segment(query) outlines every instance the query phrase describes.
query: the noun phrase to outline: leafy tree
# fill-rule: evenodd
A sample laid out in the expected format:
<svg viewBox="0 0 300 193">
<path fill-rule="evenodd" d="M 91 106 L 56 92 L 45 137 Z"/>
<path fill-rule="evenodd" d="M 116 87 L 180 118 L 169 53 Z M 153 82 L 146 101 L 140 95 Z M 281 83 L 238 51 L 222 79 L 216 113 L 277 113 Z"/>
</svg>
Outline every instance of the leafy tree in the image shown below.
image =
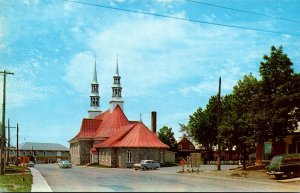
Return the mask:
<svg viewBox="0 0 300 193">
<path fill-rule="evenodd" d="M 170 150 L 175 150 L 176 144 L 177 144 L 176 140 L 174 136 L 174 131 L 173 133 L 172 128 L 168 128 L 167 126 L 163 126 L 159 131 L 158 134 L 158 138 L 164 143 L 169 146 L 170 146 Z"/>
<path fill-rule="evenodd" d="M 190 115 L 188 125 L 180 124 L 181 129 L 180 127 L 181 132 L 184 132 L 195 141 L 198 143 L 203 145 L 203 147 L 208 151 L 206 152 L 211 152 L 213 148 L 213 146 L 217 144 L 217 96 L 212 96 L 209 101 L 207 105 L 205 110 L 203 111 L 201 107 L 198 108 L 196 112 L 193 113 L 193 115 Z"/>
<path fill-rule="evenodd" d="M 237 84 L 233 89 L 233 99 L 234 103 L 233 114 L 236 116 L 233 116 L 235 119 L 233 124 L 235 137 L 233 137 L 233 142 L 237 145 L 237 149 L 243 156 L 243 169 L 246 169 L 246 165 L 245 161 L 249 154 L 254 151 L 254 145 L 256 141 L 255 135 L 256 133 L 255 126 L 253 122 L 255 116 L 254 105 L 257 100 L 258 95 L 256 94 L 260 92 L 259 81 L 251 74 L 243 76 L 243 80 L 239 80 Z"/>
<path fill-rule="evenodd" d="M 283 50 L 281 45 L 278 49 L 274 46 L 272 46 L 270 56 L 264 55 L 264 62 L 261 62 L 259 71 L 262 78 L 261 85 L 260 100 L 258 101 L 260 109 L 256 117 L 256 123 L 261 135 L 260 137 L 266 140 L 271 139 L 273 143 L 282 140 L 287 134 L 295 129 L 296 122 L 294 110 L 298 114 L 299 108 L 299 86 L 299 75 L 295 74 L 292 67 L 293 64 Z"/>
</svg>

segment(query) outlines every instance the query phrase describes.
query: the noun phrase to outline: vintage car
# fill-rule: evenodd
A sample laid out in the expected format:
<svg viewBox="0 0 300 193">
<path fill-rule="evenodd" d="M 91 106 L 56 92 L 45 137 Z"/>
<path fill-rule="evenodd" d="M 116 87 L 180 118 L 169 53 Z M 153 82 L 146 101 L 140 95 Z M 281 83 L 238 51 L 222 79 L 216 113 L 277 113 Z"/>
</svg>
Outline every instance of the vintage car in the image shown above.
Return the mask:
<svg viewBox="0 0 300 193">
<path fill-rule="evenodd" d="M 300 174 L 300 154 L 286 154 L 282 155 L 278 155 L 273 157 L 271 161 L 269 166 L 267 168 L 267 174 L 272 175 L 273 175 L 277 178 L 275 179 L 281 179 L 285 174 L 288 178 L 292 178 L 295 177 Z"/>
<path fill-rule="evenodd" d="M 156 162 L 155 162 L 152 160 L 141 160 L 140 163 L 137 163 L 133 165 L 133 166 L 135 170 L 141 169 L 145 170 L 152 169 L 156 169 L 160 167 L 160 163 Z"/>
<path fill-rule="evenodd" d="M 33 161 L 29 161 L 27 164 L 27 167 L 34 167 L 34 162 Z"/>
<path fill-rule="evenodd" d="M 72 168 L 72 166 L 71 162 L 67 160 L 62 160 L 64 161 L 60 161 L 58 164 L 59 167 L 62 168 Z"/>
</svg>

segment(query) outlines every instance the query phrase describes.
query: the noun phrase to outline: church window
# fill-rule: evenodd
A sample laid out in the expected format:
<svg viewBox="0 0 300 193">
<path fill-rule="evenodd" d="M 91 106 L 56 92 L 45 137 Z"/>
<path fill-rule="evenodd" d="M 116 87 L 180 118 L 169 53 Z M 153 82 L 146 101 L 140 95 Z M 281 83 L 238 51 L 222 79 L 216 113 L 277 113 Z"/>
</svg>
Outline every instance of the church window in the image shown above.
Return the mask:
<svg viewBox="0 0 300 193">
<path fill-rule="evenodd" d="M 182 145 L 178 145 L 178 149 L 182 149 Z"/>
<path fill-rule="evenodd" d="M 102 152 L 102 161 L 104 161 L 104 152 Z"/>
<path fill-rule="evenodd" d="M 127 150 L 127 162 L 130 163 L 132 162 L 132 151 L 131 150 Z"/>
<path fill-rule="evenodd" d="M 106 152 L 106 161 L 108 161 L 108 152 Z"/>
</svg>

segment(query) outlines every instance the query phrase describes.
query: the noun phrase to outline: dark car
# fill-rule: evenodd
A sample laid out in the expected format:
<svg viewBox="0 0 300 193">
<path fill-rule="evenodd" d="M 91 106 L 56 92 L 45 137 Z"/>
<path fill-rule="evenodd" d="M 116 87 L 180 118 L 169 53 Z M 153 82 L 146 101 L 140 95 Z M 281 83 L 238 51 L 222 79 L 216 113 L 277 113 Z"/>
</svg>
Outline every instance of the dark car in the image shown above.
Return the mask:
<svg viewBox="0 0 300 193">
<path fill-rule="evenodd" d="M 273 175 L 277 178 L 275 179 L 280 179 L 284 176 L 282 175 L 287 175 L 288 178 L 291 178 L 295 177 L 300 174 L 300 154 L 286 154 L 282 155 L 278 155 L 273 157 L 271 161 L 269 166 L 267 168 L 267 174 L 272 175 Z"/>
</svg>

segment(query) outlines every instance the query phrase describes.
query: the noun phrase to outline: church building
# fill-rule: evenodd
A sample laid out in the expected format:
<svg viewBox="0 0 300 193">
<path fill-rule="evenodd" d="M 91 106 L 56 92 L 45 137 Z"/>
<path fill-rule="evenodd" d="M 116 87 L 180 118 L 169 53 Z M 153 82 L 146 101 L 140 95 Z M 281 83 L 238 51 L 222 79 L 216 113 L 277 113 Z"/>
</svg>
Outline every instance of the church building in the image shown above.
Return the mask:
<svg viewBox="0 0 300 193">
<path fill-rule="evenodd" d="M 118 66 L 118 62 L 117 60 L 115 74 L 113 75 L 112 98 L 110 102 L 110 108 L 103 112 L 101 111 L 100 106 L 99 85 L 97 81 L 96 61 L 94 68 L 93 79 L 91 84 L 90 107 L 88 111 L 88 118 L 83 118 L 79 132 L 69 141 L 70 145 L 71 162 L 75 165 L 84 165 L 90 163 L 96 163 L 115 168 L 123 168 L 132 167 L 134 163 L 138 163 L 141 159 L 151 159 L 164 165 L 166 151 L 169 147 L 158 139 L 156 132 L 156 112 L 151 113 L 152 130 L 151 132 L 142 121 L 129 121 L 123 111 L 124 100 L 122 98 L 122 90 Z"/>
</svg>

